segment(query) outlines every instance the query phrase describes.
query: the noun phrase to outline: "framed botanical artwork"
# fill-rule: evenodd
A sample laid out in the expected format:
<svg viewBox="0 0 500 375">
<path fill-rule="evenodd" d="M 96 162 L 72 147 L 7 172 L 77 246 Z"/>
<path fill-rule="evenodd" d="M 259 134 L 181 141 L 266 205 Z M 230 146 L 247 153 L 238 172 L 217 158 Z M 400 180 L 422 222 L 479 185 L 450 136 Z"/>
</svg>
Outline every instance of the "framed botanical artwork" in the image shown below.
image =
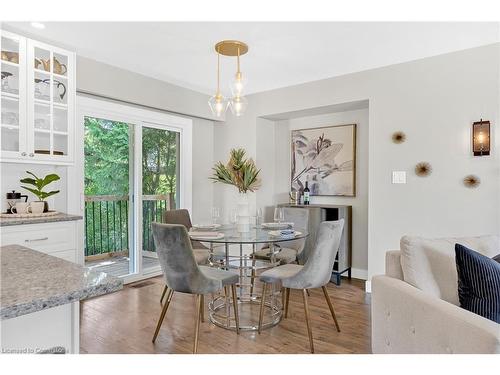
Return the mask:
<svg viewBox="0 0 500 375">
<path fill-rule="evenodd" d="M 356 192 L 355 174 L 356 160 L 356 124 L 350 124 L 317 128 L 293 130 L 291 136 L 291 191 L 299 191 L 304 189 L 307 180 L 311 195 L 332 196 L 355 196 Z"/>
</svg>

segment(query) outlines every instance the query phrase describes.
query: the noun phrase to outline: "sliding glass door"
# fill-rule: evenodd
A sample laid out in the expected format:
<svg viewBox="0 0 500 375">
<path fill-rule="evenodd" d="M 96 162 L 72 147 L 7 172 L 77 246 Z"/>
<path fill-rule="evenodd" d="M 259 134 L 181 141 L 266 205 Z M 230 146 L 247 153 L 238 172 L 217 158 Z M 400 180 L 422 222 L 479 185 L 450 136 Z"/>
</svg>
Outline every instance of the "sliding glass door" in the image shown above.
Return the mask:
<svg viewBox="0 0 500 375">
<path fill-rule="evenodd" d="M 81 162 L 83 189 L 82 215 L 85 223 L 84 228 L 83 258 L 85 265 L 93 269 L 124 278 L 127 282 L 161 273 L 151 228 L 151 222 L 163 222 L 165 211 L 178 208 L 190 208 L 191 196 L 190 145 L 191 135 L 190 120 L 124 105 L 83 97 L 79 110 L 82 143 L 81 152 Z"/>
<path fill-rule="evenodd" d="M 163 222 L 164 211 L 179 208 L 180 192 L 179 186 L 180 176 L 179 166 L 180 136 L 179 131 L 169 130 L 162 126 L 148 124 L 142 126 L 142 197 L 141 201 L 142 207 L 142 253 L 144 274 L 158 265 L 151 227 L 151 222 Z"/>
<path fill-rule="evenodd" d="M 84 259 L 87 267 L 117 276 L 125 276 L 137 272 L 136 262 L 137 258 L 133 248 L 134 240 L 134 157 L 133 141 L 134 137 L 134 125 L 123 122 L 102 118 L 84 116 L 84 180 L 85 208 L 84 212 L 85 228 Z"/>
</svg>

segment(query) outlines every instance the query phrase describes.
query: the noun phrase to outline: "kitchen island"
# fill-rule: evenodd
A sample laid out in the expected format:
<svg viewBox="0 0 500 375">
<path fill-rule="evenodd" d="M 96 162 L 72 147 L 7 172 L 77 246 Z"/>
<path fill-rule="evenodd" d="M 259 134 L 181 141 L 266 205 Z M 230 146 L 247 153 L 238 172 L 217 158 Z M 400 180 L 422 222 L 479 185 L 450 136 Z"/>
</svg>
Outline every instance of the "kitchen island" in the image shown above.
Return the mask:
<svg viewBox="0 0 500 375">
<path fill-rule="evenodd" d="M 124 286 L 121 279 L 90 270 L 80 265 L 18 245 L 0 246 L 1 275 L 0 294 L 0 344 L 2 353 L 36 353 L 54 348 L 64 348 L 65 353 L 79 353 L 79 301 L 119 290 Z"/>
</svg>

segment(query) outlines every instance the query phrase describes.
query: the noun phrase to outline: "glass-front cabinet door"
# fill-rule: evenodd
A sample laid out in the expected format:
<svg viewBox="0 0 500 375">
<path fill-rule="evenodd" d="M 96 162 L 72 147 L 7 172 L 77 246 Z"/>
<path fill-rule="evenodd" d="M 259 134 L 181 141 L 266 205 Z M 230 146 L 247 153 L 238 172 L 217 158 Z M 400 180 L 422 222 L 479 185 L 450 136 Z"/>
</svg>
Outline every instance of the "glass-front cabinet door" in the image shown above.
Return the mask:
<svg viewBox="0 0 500 375">
<path fill-rule="evenodd" d="M 1 51 L 1 75 L 0 100 L 1 118 L 0 129 L 1 151 L 2 157 L 15 158 L 27 157 L 26 132 L 26 71 L 25 67 L 26 53 L 26 42 L 25 38 L 6 32 L 2 31 L 0 47 Z"/>
<path fill-rule="evenodd" d="M 28 75 L 27 93 L 28 97 L 28 136 L 30 152 L 29 156 L 36 160 L 65 161 L 72 161 L 73 150 L 74 121 L 73 117 L 74 97 L 74 54 L 58 48 L 29 39 L 27 45 Z"/>
</svg>

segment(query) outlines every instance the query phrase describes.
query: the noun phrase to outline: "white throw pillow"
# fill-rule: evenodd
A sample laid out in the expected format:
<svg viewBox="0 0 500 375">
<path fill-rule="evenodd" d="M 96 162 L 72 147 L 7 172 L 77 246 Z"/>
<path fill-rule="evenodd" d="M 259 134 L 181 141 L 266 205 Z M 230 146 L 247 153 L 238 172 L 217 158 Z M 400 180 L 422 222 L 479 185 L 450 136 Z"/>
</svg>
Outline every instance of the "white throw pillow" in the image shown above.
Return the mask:
<svg viewBox="0 0 500 375">
<path fill-rule="evenodd" d="M 452 238 L 428 239 L 420 237 L 408 236 L 403 236 L 400 241 L 401 251 L 401 262 L 404 278 L 406 282 L 430 294 L 448 302 L 459 305 L 458 294 L 458 278 L 455 260 L 455 244 L 458 243 L 487 256 L 492 257 L 499 253 L 500 247 L 500 236 L 484 236 L 474 237 Z"/>
</svg>

